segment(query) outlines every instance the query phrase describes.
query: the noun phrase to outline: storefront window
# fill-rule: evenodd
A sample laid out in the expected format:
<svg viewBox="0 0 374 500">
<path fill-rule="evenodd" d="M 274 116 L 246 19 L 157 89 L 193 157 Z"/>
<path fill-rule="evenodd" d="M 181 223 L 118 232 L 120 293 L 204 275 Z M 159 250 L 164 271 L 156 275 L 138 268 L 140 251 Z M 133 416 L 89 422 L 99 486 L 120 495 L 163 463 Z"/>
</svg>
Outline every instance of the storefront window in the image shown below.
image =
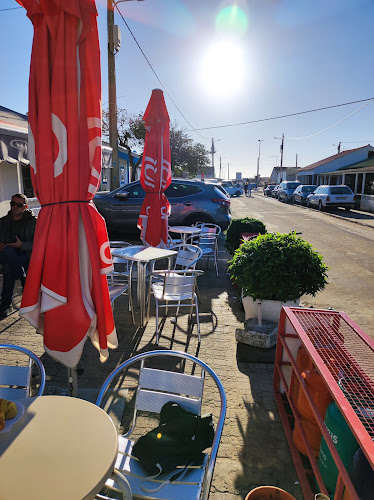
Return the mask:
<svg viewBox="0 0 374 500">
<path fill-rule="evenodd" d="M 355 187 L 355 178 L 356 174 L 346 174 L 345 177 L 345 185 L 349 186 L 354 193 Z"/>
<path fill-rule="evenodd" d="M 359 194 L 363 193 L 362 192 L 363 177 L 363 173 L 359 173 L 361 174 L 358 174 L 357 184 L 357 188 L 356 192 Z"/>
<path fill-rule="evenodd" d="M 365 181 L 364 194 L 370 195 L 374 195 L 374 173 L 367 173 L 366 176 Z"/>
<path fill-rule="evenodd" d="M 24 166 L 22 167 L 22 171 L 23 185 L 24 193 L 28 198 L 32 198 L 35 197 L 32 184 L 30 171 L 30 167 L 28 166 Z"/>
</svg>

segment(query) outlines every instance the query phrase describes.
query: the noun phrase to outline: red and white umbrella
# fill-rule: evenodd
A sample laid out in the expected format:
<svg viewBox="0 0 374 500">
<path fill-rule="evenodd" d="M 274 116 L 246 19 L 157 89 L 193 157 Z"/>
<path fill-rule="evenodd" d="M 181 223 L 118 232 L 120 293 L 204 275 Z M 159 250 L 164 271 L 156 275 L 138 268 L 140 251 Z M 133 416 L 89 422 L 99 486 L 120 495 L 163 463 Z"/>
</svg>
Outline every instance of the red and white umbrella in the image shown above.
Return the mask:
<svg viewBox="0 0 374 500">
<path fill-rule="evenodd" d="M 170 205 L 164 192 L 171 183 L 171 165 L 169 117 L 164 99 L 162 90 L 154 89 L 143 118 L 146 128 L 145 144 L 143 156 L 140 181 L 142 186 L 146 193 L 138 221 L 138 226 L 141 231 L 141 239 L 145 245 L 163 248 L 167 247 L 168 235 L 168 217 L 170 213 Z"/>
<path fill-rule="evenodd" d="M 91 201 L 98 187 L 101 171 L 101 79 L 100 56 L 96 19 L 97 13 L 95 0 L 17 0 L 25 9 L 34 26 L 34 35 L 31 59 L 29 87 L 29 154 L 32 180 L 35 193 L 42 207 L 38 217 L 32 255 L 21 305 L 20 313 L 36 328 L 44 333 L 44 346 L 47 353 L 68 367 L 74 368 L 80 359 L 85 341 L 89 336 L 100 353 L 101 362 L 108 358 L 108 348 L 116 348 L 118 344 L 108 290 L 106 275 L 112 268 L 108 239 L 105 223 Z"/>
</svg>

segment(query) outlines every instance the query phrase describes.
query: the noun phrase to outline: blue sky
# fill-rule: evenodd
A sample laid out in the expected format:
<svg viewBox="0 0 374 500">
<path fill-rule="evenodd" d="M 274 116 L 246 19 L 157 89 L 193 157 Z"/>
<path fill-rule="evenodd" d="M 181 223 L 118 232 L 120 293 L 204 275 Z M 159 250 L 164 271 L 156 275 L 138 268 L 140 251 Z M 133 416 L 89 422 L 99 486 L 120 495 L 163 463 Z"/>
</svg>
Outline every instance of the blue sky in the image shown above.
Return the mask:
<svg viewBox="0 0 374 500">
<path fill-rule="evenodd" d="M 146 0 L 124 2 L 118 4 L 135 37 L 172 99 L 165 92 L 165 99 L 171 120 L 187 131 L 190 136 L 210 149 L 212 137 L 216 146 L 215 165 L 218 176 L 221 155 L 222 177 L 232 176 L 241 171 L 244 177 L 256 175 L 259 144 L 261 138 L 260 174 L 269 175 L 273 167 L 280 162 L 280 140 L 273 138 L 285 135 L 283 166 L 294 166 L 298 155 L 298 166 L 302 167 L 336 153 L 338 143 L 342 142 L 342 151 L 370 143 L 374 146 L 374 101 L 344 121 L 365 103 L 351 105 L 304 115 L 236 126 L 222 126 L 269 118 L 374 97 L 372 22 L 374 15 L 374 0 L 240 0 L 230 2 L 225 0 Z M 33 28 L 23 9 L 1 10 L 18 6 L 15 0 L 0 0 L 0 38 L 2 76 L 0 80 L 1 105 L 25 113 L 28 106 L 28 80 Z M 153 89 L 161 86 L 120 17 L 117 13 L 114 20 L 120 27 L 122 38 L 121 48 L 116 58 L 118 106 L 134 113 L 144 112 Z M 107 103 L 107 61 L 106 0 L 96 0 L 99 13 L 98 20 L 102 62 L 103 104 Z M 190 132 L 191 126 L 196 129 L 208 127 L 221 127 Z M 313 135 L 342 120 L 339 124 L 322 133 Z"/>
</svg>

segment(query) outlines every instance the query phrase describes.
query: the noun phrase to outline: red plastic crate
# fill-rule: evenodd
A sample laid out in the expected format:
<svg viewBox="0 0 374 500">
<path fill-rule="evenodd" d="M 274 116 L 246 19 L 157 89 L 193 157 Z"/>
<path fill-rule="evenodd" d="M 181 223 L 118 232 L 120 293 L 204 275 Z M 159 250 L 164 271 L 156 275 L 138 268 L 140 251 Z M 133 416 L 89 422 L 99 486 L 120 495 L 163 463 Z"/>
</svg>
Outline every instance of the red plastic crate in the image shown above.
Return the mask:
<svg viewBox="0 0 374 500">
<path fill-rule="evenodd" d="M 334 499 L 339 500 L 343 498 L 344 487 L 349 493 L 349 500 L 358 499 L 347 472 L 333 444 L 306 385 L 296 364 L 297 351 L 302 342 L 306 348 L 315 367 L 324 380 L 332 396 L 374 470 L 374 342 L 343 312 L 298 308 L 283 308 L 280 317 L 274 375 L 274 391 L 278 407 L 305 500 L 314 498 L 308 478 L 315 477 L 321 492 L 328 494 L 303 429 L 301 433 L 307 449 L 310 467 L 305 467 L 305 463 L 293 442 L 292 429 L 295 422 L 302 426 L 295 402 L 292 398 L 293 379 L 297 378 L 314 414 L 315 418 L 328 445 L 339 473 Z"/>
</svg>

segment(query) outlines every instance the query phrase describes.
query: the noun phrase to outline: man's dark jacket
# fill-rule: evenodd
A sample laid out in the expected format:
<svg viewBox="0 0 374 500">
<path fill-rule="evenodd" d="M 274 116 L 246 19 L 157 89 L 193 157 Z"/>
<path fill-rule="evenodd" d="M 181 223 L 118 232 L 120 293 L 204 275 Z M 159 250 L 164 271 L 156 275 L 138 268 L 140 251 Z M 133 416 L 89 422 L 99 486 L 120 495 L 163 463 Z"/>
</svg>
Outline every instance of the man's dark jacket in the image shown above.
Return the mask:
<svg viewBox="0 0 374 500">
<path fill-rule="evenodd" d="M 14 219 L 10 210 L 6 216 L 0 218 L 0 243 L 16 242 L 16 235 L 22 243 L 22 247 L 18 250 L 31 256 L 34 235 L 36 223 L 37 220 L 30 210 L 25 210 L 21 219 L 17 221 Z"/>
</svg>

